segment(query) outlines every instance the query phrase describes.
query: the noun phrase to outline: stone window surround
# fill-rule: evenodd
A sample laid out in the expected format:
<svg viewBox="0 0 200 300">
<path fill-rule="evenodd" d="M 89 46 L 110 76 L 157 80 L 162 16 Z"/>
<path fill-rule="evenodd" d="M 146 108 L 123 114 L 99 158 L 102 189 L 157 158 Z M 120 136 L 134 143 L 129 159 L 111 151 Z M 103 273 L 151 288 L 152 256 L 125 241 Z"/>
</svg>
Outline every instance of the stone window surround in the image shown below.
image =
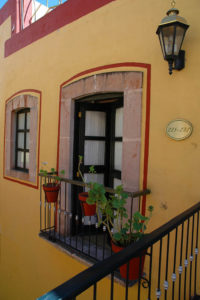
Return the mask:
<svg viewBox="0 0 200 300">
<path fill-rule="evenodd" d="M 125 190 L 130 191 L 139 191 L 140 173 L 141 141 L 142 106 L 142 98 L 143 72 L 139 71 L 120 71 L 118 72 L 112 72 L 97 74 L 81 79 L 63 87 L 61 93 L 60 121 L 59 146 L 59 156 L 58 161 L 59 165 L 59 169 L 65 169 L 66 177 L 72 178 L 73 158 L 74 124 L 74 107 L 75 101 L 88 95 L 113 92 L 122 92 L 124 97 L 123 138 L 122 163 L 122 182 Z M 70 209 L 70 203 L 68 203 L 68 209 Z"/>
<path fill-rule="evenodd" d="M 5 113 L 6 118 L 5 121 L 5 141 L 4 164 L 4 178 L 26 184 L 34 188 L 38 188 L 37 171 L 38 173 L 37 166 L 38 149 L 37 149 L 39 134 L 38 135 L 39 129 L 38 119 L 39 117 L 39 96 L 34 96 L 28 93 L 28 91 L 21 94 L 13 97 L 6 102 Z M 28 173 L 16 170 L 15 167 L 15 142 L 16 120 L 16 112 L 24 108 L 30 108 L 30 148 L 29 169 Z"/>
</svg>

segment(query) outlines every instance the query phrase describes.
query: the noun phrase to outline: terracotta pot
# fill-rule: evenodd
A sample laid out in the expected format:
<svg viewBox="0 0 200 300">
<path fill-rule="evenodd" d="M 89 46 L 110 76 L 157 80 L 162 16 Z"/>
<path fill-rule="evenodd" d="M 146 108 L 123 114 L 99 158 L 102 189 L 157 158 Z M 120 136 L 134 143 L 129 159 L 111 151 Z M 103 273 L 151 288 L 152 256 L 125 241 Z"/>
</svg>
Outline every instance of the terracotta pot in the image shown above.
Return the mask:
<svg viewBox="0 0 200 300">
<path fill-rule="evenodd" d="M 140 257 L 136 257 L 132 259 L 131 259 L 129 263 L 129 270 L 128 279 L 132 281 L 135 280 L 137 280 L 139 278 L 140 264 Z M 127 264 L 125 264 L 120 267 L 120 273 L 122 278 L 126 279 L 127 275 Z M 121 247 L 117 245 L 112 242 L 112 250 L 115 254 L 116 253 L 124 249 L 124 247 Z M 143 272 L 145 256 L 145 252 L 142 253 L 141 262 L 141 277 L 143 273 Z"/>
<path fill-rule="evenodd" d="M 81 202 L 83 208 L 84 216 L 92 216 L 96 214 L 96 204 L 89 205 L 91 204 L 86 203 L 86 201 L 88 197 L 88 193 L 86 192 L 81 192 L 83 193 L 79 193 L 78 198 L 79 196 L 79 199 Z"/>
<path fill-rule="evenodd" d="M 43 185 L 43 189 L 45 193 L 45 197 L 47 202 L 52 203 L 53 203 L 57 202 L 59 190 L 60 190 L 60 184 L 50 183 L 46 184 L 48 185 Z"/>
</svg>

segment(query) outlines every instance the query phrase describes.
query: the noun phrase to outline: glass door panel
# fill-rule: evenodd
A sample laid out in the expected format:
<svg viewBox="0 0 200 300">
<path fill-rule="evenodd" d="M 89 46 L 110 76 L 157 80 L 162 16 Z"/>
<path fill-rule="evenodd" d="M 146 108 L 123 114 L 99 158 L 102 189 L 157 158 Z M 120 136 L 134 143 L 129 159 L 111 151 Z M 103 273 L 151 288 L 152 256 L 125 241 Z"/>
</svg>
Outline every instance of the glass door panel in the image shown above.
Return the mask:
<svg viewBox="0 0 200 300">
<path fill-rule="evenodd" d="M 87 165 L 104 165 L 105 161 L 105 141 L 99 141 L 97 140 L 93 141 L 89 140 L 85 140 L 84 151 L 84 164 Z"/>
<path fill-rule="evenodd" d="M 86 111 L 85 116 L 85 136 L 98 136 L 105 137 L 106 118 L 106 113 L 101 111 Z"/>
<path fill-rule="evenodd" d="M 114 145 L 114 169 L 120 171 L 122 170 L 122 142 L 115 142 Z"/>
</svg>

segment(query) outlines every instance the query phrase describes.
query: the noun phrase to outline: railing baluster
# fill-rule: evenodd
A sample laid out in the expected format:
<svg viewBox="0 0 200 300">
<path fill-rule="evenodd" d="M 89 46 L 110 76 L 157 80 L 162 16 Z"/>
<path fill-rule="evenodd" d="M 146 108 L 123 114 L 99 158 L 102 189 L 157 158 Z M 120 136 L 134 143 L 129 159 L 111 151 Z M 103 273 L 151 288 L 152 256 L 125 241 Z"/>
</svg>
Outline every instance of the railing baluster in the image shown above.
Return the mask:
<svg viewBox="0 0 200 300">
<path fill-rule="evenodd" d="M 67 216 L 67 184 L 65 181 L 64 190 L 64 204 L 65 202 L 64 207 L 64 240 L 66 243 L 66 232 L 67 234 L 66 230 L 67 232 L 66 227 L 67 227 L 66 224 L 67 218 L 66 220 Z"/>
<path fill-rule="evenodd" d="M 54 215 L 53 216 L 54 220 L 53 235 L 54 241 L 56 239 L 56 235 L 57 225 L 57 211 L 56 206 L 57 208 L 57 203 L 54 203 L 53 209 L 53 213 Z"/>
<path fill-rule="evenodd" d="M 138 199 L 139 203 L 138 204 L 138 209 L 140 213 L 141 211 L 141 196 L 139 196 Z"/>
<path fill-rule="evenodd" d="M 132 220 L 133 212 L 133 196 L 131 194 L 131 207 L 130 212 L 131 212 L 130 216 L 130 220 Z"/>
<path fill-rule="evenodd" d="M 81 238 L 82 242 L 81 241 L 82 245 L 82 249 L 81 247 L 82 254 L 84 251 L 84 237 L 85 233 L 84 235 L 85 229 L 85 222 L 84 224 L 85 220 L 83 216 L 82 218 L 82 222 L 83 228 L 82 240 Z"/>
<path fill-rule="evenodd" d="M 47 204 L 48 214 L 48 226 L 49 230 L 48 228 L 49 240 L 51 237 L 51 203 L 49 203 Z"/>
<path fill-rule="evenodd" d="M 42 177 L 40 177 L 40 232 L 42 229 Z"/>
<path fill-rule="evenodd" d="M 150 249 L 150 257 L 149 272 L 149 280 L 148 295 L 148 300 L 151 300 L 151 281 L 152 275 L 151 277 L 152 273 L 152 265 L 153 251 L 153 246 L 151 246 Z"/>
<path fill-rule="evenodd" d="M 105 254 L 105 249 L 106 235 L 106 226 L 103 226 L 104 235 L 103 236 L 103 254 L 102 252 L 103 256 L 103 260 L 104 260 Z"/>
<path fill-rule="evenodd" d="M 188 261 L 187 256 L 188 258 L 188 251 L 189 235 L 190 220 L 188 217 L 187 230 L 186 246 L 185 259 L 185 263 L 184 261 L 185 267 L 185 271 L 184 286 L 184 300 L 186 300 L 186 296 L 187 284 L 187 273 Z"/>
<path fill-rule="evenodd" d="M 97 283 L 94 284 L 93 295 L 93 300 L 96 300 L 97 298 Z"/>
<path fill-rule="evenodd" d="M 129 275 L 130 261 L 127 263 L 126 276 L 126 281 L 125 296 L 125 300 L 128 300 L 128 293 L 129 279 Z"/>
<path fill-rule="evenodd" d="M 157 299 L 159 299 L 161 295 L 160 284 L 161 269 L 161 265 L 162 251 L 162 238 L 160 239 L 160 243 L 159 258 L 159 262 L 158 275 L 158 279 L 157 288 L 156 295 Z"/>
<path fill-rule="evenodd" d="M 142 271 L 142 257 L 140 254 L 139 259 L 139 273 L 138 288 L 138 300 L 140 300 L 140 295 L 141 283 L 141 279 L 142 273 L 141 275 Z"/>
<path fill-rule="evenodd" d="M 46 202 L 47 204 L 46 199 L 46 194 L 44 197 L 44 228 L 46 232 L 47 225 L 46 221 L 47 223 L 46 218 Z M 44 184 L 46 184 L 47 180 L 46 181 L 46 176 L 45 178 L 44 182 L 45 180 Z"/>
<path fill-rule="evenodd" d="M 79 218 L 78 214 L 75 215 L 76 229 L 76 233 L 75 246 L 77 249 L 78 241 L 78 224 Z"/>
<path fill-rule="evenodd" d="M 197 224 L 196 237 L 196 241 L 195 256 L 195 272 L 194 287 L 194 292 L 196 296 L 196 291 L 197 275 L 197 258 L 199 250 L 198 249 L 198 242 L 199 226 L 199 210 L 197 213 Z"/>
<path fill-rule="evenodd" d="M 90 247 L 91 243 L 91 217 L 90 215 L 88 223 L 89 225 L 89 235 L 88 240 L 89 238 L 89 244 L 88 249 L 89 247 L 88 252 L 89 256 L 91 254 L 90 250 L 91 251 Z"/>
<path fill-rule="evenodd" d="M 167 245 L 166 260 L 165 279 L 164 285 L 165 293 L 165 300 L 167 300 L 168 283 L 168 271 L 169 255 L 169 251 L 170 237 L 170 233 L 168 233 L 167 238 Z"/>
<path fill-rule="evenodd" d="M 98 251 L 97 253 L 98 249 L 98 223 L 96 223 L 95 226 L 96 235 L 95 236 L 95 246 L 96 244 L 95 251 L 95 257 L 97 260 Z"/>
<path fill-rule="evenodd" d="M 59 192 L 58 206 L 58 210 L 59 222 L 59 230 L 58 228 L 59 233 L 58 231 L 59 241 L 61 238 L 61 189 Z"/>
<path fill-rule="evenodd" d="M 176 261 L 177 245 L 177 236 L 178 230 L 176 226 L 175 236 L 175 240 L 174 251 L 174 262 L 173 267 L 172 282 L 173 280 L 172 289 L 172 300 L 174 300 L 175 285 L 176 279 Z"/>
<path fill-rule="evenodd" d="M 110 296 L 110 300 L 113 300 L 114 298 L 114 272 L 112 272 L 111 275 L 111 287 Z"/>
<path fill-rule="evenodd" d="M 193 249 L 194 233 L 194 216 L 193 214 L 192 221 L 192 230 L 191 245 L 190 260 L 190 273 L 189 288 L 189 298 L 191 298 L 191 285 L 192 275 L 192 271 L 193 255 Z"/>
<path fill-rule="evenodd" d="M 181 300 L 181 280 L 182 278 L 183 264 L 182 260 L 183 256 L 183 246 L 184 230 L 184 223 L 182 223 L 181 238 L 180 256 L 179 272 L 179 300 Z"/>
<path fill-rule="evenodd" d="M 72 219 L 73 217 L 72 212 L 69 212 L 68 215 L 70 226 L 70 228 L 71 229 L 72 223 Z M 72 235 L 71 230 L 70 231 L 69 242 L 70 247 L 72 244 Z"/>
</svg>

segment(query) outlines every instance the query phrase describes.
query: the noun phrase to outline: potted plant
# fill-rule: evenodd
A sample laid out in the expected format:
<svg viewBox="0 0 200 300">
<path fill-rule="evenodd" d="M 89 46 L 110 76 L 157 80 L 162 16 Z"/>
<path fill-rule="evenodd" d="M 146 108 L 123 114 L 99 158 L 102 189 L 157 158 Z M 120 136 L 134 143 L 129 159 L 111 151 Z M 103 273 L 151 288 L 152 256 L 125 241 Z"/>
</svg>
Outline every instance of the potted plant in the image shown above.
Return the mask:
<svg viewBox="0 0 200 300">
<path fill-rule="evenodd" d="M 59 181 L 61 180 L 61 177 L 57 175 L 57 173 L 55 169 L 53 168 L 51 168 L 49 173 L 47 170 L 43 169 L 40 170 L 40 173 L 46 178 L 50 175 L 51 175 L 51 182 L 46 182 L 46 179 L 43 185 L 43 189 L 45 193 L 45 198 L 48 203 L 53 203 L 57 202 L 59 190 L 60 190 L 60 185 Z M 60 175 L 64 175 L 65 171 L 63 169 L 60 173 Z"/>
<path fill-rule="evenodd" d="M 131 216 L 133 217 L 128 217 L 128 213 L 126 207 L 126 201 L 129 195 L 123 191 L 123 187 L 121 185 L 116 188 L 114 194 L 106 198 L 105 193 L 105 188 L 101 185 L 95 182 L 88 193 L 87 203 L 90 205 L 96 204 L 97 207 L 96 212 L 97 212 L 98 224 L 102 224 L 106 227 L 109 234 L 111 240 L 111 244 L 113 252 L 119 252 L 125 247 L 137 241 L 142 238 L 147 227 L 147 224 L 151 217 L 153 209 L 153 205 L 148 207 L 148 216 L 143 216 L 138 210 Z M 137 280 L 139 277 L 140 261 L 140 257 L 136 257 L 129 261 L 129 271 L 128 280 Z M 127 264 L 120 267 L 120 273 L 123 278 L 126 278 L 127 274 Z M 145 253 L 142 253 L 141 272 L 142 274 L 144 263 Z"/>
<path fill-rule="evenodd" d="M 81 204 L 84 215 L 85 216 L 92 216 L 96 214 L 96 203 L 90 204 L 87 203 L 88 193 L 89 192 L 82 192 L 78 194 L 79 200 Z M 82 180 L 86 185 L 86 187 L 90 190 L 93 184 L 94 183 L 87 183 L 82 173 L 81 169 L 81 165 L 83 161 L 83 157 L 80 155 L 79 154 L 78 167 L 78 172 L 80 175 Z M 90 166 L 89 171 L 90 174 L 95 174 L 96 172 L 94 168 L 94 166 Z"/>
</svg>

